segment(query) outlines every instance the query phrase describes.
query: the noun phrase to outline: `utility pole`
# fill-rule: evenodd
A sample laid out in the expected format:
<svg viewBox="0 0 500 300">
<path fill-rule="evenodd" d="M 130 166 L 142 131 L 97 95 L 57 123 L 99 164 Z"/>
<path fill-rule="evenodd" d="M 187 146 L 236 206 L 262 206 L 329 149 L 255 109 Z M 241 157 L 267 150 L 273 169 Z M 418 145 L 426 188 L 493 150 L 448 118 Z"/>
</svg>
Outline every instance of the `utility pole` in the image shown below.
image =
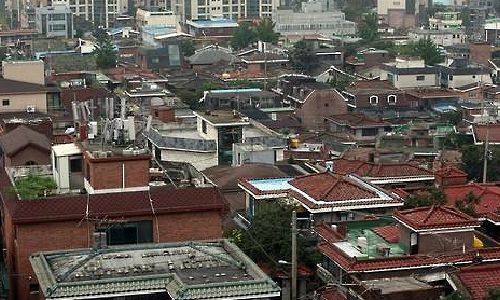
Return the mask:
<svg viewBox="0 0 500 300">
<path fill-rule="evenodd" d="M 292 270 L 291 294 L 291 300 L 296 300 L 297 298 L 297 240 L 296 242 L 297 233 L 296 222 L 297 220 L 296 213 L 295 209 L 292 213 L 292 246 L 292 260 L 291 264 Z"/>
<path fill-rule="evenodd" d="M 487 167 L 489 156 L 488 148 L 489 144 L 489 130 L 488 121 L 486 124 L 486 135 L 484 145 L 484 152 L 483 161 L 484 159 L 483 166 L 483 176 L 482 180 L 483 184 L 487 182 Z"/>
</svg>

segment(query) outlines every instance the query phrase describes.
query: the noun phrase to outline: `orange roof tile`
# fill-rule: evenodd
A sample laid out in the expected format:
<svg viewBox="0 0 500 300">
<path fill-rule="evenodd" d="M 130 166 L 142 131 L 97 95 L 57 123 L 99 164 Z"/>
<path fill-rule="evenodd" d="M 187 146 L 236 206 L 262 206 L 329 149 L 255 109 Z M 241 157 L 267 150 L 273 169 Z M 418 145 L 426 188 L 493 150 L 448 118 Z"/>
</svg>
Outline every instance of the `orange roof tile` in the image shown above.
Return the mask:
<svg viewBox="0 0 500 300">
<path fill-rule="evenodd" d="M 415 230 L 438 229 L 445 228 L 470 227 L 479 226 L 479 222 L 475 219 L 450 207 L 436 206 L 432 206 L 428 207 L 422 207 L 395 212 L 395 218 Z"/>
</svg>

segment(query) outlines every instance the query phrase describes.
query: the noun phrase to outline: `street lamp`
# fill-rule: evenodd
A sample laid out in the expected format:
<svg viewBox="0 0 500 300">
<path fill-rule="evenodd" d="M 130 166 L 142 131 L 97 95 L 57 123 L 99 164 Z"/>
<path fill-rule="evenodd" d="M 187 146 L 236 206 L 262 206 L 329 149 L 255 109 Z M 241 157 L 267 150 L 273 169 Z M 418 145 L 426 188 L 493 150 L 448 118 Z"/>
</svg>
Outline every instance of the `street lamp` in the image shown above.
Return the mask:
<svg viewBox="0 0 500 300">
<path fill-rule="evenodd" d="M 278 264 L 285 265 L 291 265 L 292 270 L 291 287 L 291 300 L 296 300 L 297 298 L 297 279 L 296 264 L 292 262 L 289 262 L 285 260 L 278 260 Z"/>
</svg>

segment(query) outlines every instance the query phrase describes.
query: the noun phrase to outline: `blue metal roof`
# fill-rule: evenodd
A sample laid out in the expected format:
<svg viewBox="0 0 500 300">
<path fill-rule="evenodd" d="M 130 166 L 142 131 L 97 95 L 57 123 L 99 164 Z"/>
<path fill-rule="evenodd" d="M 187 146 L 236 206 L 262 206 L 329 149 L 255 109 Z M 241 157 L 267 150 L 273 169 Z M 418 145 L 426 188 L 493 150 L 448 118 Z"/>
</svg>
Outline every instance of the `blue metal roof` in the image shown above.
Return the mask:
<svg viewBox="0 0 500 300">
<path fill-rule="evenodd" d="M 200 28 L 208 28 L 227 27 L 239 27 L 238 23 L 233 20 L 227 19 L 211 19 L 209 20 L 188 20 L 186 23 L 193 26 Z"/>
<path fill-rule="evenodd" d="M 155 36 L 168 34 L 177 32 L 176 28 L 162 25 L 150 25 L 148 26 L 143 26 L 142 31 L 147 34 Z"/>
</svg>

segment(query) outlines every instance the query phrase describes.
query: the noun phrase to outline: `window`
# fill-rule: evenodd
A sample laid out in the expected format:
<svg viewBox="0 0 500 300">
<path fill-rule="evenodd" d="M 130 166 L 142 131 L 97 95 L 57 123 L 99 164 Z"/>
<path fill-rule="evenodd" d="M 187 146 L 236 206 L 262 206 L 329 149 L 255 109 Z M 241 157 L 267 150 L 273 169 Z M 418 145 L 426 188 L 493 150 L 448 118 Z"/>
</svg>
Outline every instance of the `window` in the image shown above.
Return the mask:
<svg viewBox="0 0 500 300">
<path fill-rule="evenodd" d="M 30 283 L 29 286 L 29 293 L 32 295 L 39 294 L 39 290 L 40 290 L 39 284 L 35 283 Z"/>
<path fill-rule="evenodd" d="M 417 81 L 424 81 L 425 79 L 425 75 L 417 75 L 416 78 Z"/>
<path fill-rule="evenodd" d="M 397 102 L 397 96 L 395 95 L 389 95 L 387 98 L 387 103 L 390 105 L 395 105 Z"/>
<path fill-rule="evenodd" d="M 123 222 L 109 223 L 97 228 L 97 232 L 106 232 L 108 245 L 119 245 L 130 244 L 149 243 L 153 242 L 153 228 L 151 220 L 143 220 L 145 221 L 127 222 Z"/>
<path fill-rule="evenodd" d="M 453 79 L 453 75 L 449 75 L 448 78 L 449 81 L 452 81 Z"/>
<path fill-rule="evenodd" d="M 369 100 L 371 105 L 377 105 L 378 103 L 378 96 L 373 95 L 371 96 L 370 96 Z"/>
<path fill-rule="evenodd" d="M 10 99 L 3 99 L 2 102 L 2 106 L 9 106 L 10 104 Z"/>
<path fill-rule="evenodd" d="M 159 62 L 159 57 L 153 57 L 151 60 L 152 63 L 154 64 L 158 64 Z"/>
<path fill-rule="evenodd" d="M 82 159 L 79 157 L 71 157 L 70 160 L 70 172 L 75 173 L 83 172 L 82 171 Z"/>
<path fill-rule="evenodd" d="M 172 66 L 180 66 L 181 62 L 179 46 L 177 45 L 168 45 L 168 49 L 169 65 Z"/>
<path fill-rule="evenodd" d="M 340 215 L 340 221 L 347 221 L 354 220 L 354 213 L 350 212 L 341 212 Z"/>
<path fill-rule="evenodd" d="M 376 128 L 363 128 L 361 133 L 362 133 L 363 138 L 364 137 L 369 136 L 376 136 L 378 133 L 378 129 Z"/>
<path fill-rule="evenodd" d="M 207 134 L 207 122 L 204 120 L 202 120 L 202 132 L 205 134 Z"/>
</svg>

